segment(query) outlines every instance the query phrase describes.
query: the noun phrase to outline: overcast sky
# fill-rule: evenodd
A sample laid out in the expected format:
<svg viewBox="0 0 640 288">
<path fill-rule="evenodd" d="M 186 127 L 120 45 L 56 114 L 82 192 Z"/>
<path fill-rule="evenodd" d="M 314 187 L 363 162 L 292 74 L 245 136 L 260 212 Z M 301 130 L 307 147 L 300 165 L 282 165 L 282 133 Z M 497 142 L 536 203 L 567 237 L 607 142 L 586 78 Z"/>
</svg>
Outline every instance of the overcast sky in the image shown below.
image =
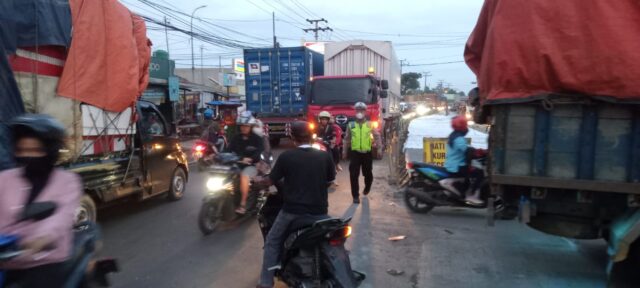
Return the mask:
<svg viewBox="0 0 640 288">
<path fill-rule="evenodd" d="M 334 32 L 320 32 L 319 37 L 321 41 L 334 41 L 360 39 L 393 41 L 399 59 L 406 59 L 409 65 L 462 61 L 464 44 L 476 22 L 483 0 L 404 0 L 386 1 L 364 0 L 225 0 L 183 0 L 179 1 L 161 0 L 147 0 L 189 14 L 200 5 L 208 5 L 195 13 L 194 26 L 212 35 L 248 43 L 252 46 L 269 46 L 272 42 L 271 11 L 276 13 L 276 35 L 281 46 L 300 46 L 303 41 L 313 41 L 313 34 L 303 32 L 300 28 L 312 28 L 304 19 L 327 19 L 329 23 L 320 25 L 332 27 Z M 472 88 L 475 77 L 463 62 L 450 64 L 411 66 L 403 67 L 403 72 L 429 72 L 433 75 L 428 78 L 428 85 L 432 87 L 440 80 L 466 92 Z M 220 55 L 223 65 L 230 65 L 232 58 L 242 58 L 241 49 L 218 46 L 195 39 L 195 66 L 217 67 Z M 178 67 L 191 67 L 191 48 L 188 35 L 177 31 L 168 31 L 170 57 L 176 60 Z M 144 4 L 144 0 L 120 0 L 134 12 L 163 21 L 165 14 Z M 153 49 L 167 49 L 165 34 L 159 25 L 148 24 L 149 30 L 148 35 L 154 44 Z M 188 30 L 188 25 L 170 17 L 169 21 L 172 25 Z M 204 57 L 200 57 L 200 46 L 204 47 Z M 182 15 L 181 19 L 188 22 L 189 17 Z"/>
</svg>

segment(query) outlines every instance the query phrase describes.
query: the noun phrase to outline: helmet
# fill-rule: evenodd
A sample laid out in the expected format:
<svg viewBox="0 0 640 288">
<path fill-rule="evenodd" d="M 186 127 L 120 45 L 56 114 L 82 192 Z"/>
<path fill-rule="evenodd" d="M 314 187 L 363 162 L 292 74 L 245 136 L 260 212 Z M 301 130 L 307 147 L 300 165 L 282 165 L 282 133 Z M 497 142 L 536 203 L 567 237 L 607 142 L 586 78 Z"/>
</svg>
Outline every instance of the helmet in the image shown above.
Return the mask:
<svg viewBox="0 0 640 288">
<path fill-rule="evenodd" d="M 459 131 L 464 132 L 468 130 L 468 126 L 467 119 L 463 116 L 457 116 L 451 119 L 451 125 L 454 131 Z"/>
<path fill-rule="evenodd" d="M 367 105 L 365 103 L 361 102 L 357 102 L 354 106 L 354 109 L 357 110 L 365 110 L 367 109 Z"/>
<path fill-rule="evenodd" d="M 326 111 L 321 111 L 318 115 L 318 119 L 325 118 L 330 119 L 331 117 L 331 116 L 330 112 Z"/>
<path fill-rule="evenodd" d="M 14 141 L 26 135 L 33 136 L 41 140 L 45 146 L 49 155 L 57 159 L 58 151 L 63 148 L 63 142 L 65 135 L 65 127 L 57 120 L 50 116 L 42 114 L 25 114 L 12 119 L 9 124 L 9 127 L 12 131 Z"/>
<path fill-rule="evenodd" d="M 242 116 L 238 117 L 237 122 L 236 120 L 237 125 L 242 126 L 251 126 L 256 125 L 256 122 L 255 118 L 251 117 L 247 117 Z"/>
<path fill-rule="evenodd" d="M 312 132 L 310 130 L 310 126 L 308 122 L 304 121 L 296 121 L 291 124 L 291 136 L 296 140 L 307 141 L 311 139 Z"/>
</svg>

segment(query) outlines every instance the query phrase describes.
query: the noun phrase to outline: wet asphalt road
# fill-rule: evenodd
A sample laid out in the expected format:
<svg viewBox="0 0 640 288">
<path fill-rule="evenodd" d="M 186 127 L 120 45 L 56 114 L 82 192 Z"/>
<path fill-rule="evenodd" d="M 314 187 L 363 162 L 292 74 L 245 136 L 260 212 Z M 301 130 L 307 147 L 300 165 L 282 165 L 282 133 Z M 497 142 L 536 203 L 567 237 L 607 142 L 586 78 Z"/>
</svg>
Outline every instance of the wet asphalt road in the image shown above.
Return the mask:
<svg viewBox="0 0 640 288">
<path fill-rule="evenodd" d="M 437 208 L 428 215 L 413 214 L 404 207 L 401 195 L 387 185 L 387 166 L 380 160 L 374 163 L 374 192 L 358 206 L 353 206 L 348 188 L 348 171 L 340 172 L 338 179 L 340 186 L 330 194 L 330 215 L 353 215 L 354 234 L 347 243 L 354 269 L 364 272 L 368 276 L 361 287 L 604 287 L 606 251 L 604 241 L 578 241 L 542 234 L 514 221 L 500 221 L 493 227 L 487 227 L 483 210 Z M 118 258 L 122 271 L 111 279 L 115 287 L 256 287 L 262 255 L 262 240 L 255 217 L 228 227 L 209 236 L 203 236 L 198 229 L 196 221 L 202 197 L 205 175 L 192 169 L 185 197 L 177 202 L 170 202 L 161 197 L 140 203 L 128 203 L 100 210 L 99 221 L 103 228 L 104 244 L 102 255 Z M 405 234 L 406 240 L 391 242 L 387 237 Z M 401 275 L 390 275 L 389 269 L 397 270 Z"/>
</svg>

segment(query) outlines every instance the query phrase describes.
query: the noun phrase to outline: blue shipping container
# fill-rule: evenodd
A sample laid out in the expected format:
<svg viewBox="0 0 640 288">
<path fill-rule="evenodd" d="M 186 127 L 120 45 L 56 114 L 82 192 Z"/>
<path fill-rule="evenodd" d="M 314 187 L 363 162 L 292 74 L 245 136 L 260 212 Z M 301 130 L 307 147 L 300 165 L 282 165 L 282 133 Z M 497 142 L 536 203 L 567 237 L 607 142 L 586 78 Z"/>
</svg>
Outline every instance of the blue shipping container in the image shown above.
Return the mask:
<svg viewBox="0 0 640 288">
<path fill-rule="evenodd" d="M 244 50 L 245 73 L 247 109 L 257 113 L 262 117 L 292 117 L 301 116 L 306 113 L 308 102 L 304 87 L 311 77 L 323 75 L 324 69 L 324 60 L 323 55 L 304 47 L 279 47 L 277 51 L 273 48 L 251 49 Z"/>
</svg>

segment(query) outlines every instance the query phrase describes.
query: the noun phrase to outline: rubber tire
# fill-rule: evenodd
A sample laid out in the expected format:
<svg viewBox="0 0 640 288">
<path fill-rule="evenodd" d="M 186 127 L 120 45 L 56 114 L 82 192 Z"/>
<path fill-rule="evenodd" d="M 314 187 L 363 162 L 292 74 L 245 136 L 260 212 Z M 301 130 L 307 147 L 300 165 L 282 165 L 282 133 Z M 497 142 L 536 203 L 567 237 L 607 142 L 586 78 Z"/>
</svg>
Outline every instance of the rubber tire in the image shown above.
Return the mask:
<svg viewBox="0 0 640 288">
<path fill-rule="evenodd" d="M 97 209 L 94 201 L 89 195 L 85 194 L 81 197 L 80 203 L 80 207 L 84 208 L 84 209 L 88 215 L 87 216 L 87 221 L 95 222 L 97 217 Z M 74 220 L 75 224 L 78 224 L 77 214 L 75 215 L 74 216 Z"/>
<path fill-rule="evenodd" d="M 411 201 L 412 198 L 416 198 L 416 203 L 424 203 L 422 202 L 417 202 L 419 201 L 416 197 L 411 195 L 405 191 L 404 194 L 405 205 L 409 208 L 412 212 L 417 213 L 425 214 L 431 211 L 435 206 L 436 205 L 431 205 L 427 204 L 427 206 L 423 207 L 418 207 L 413 205 Z"/>
<path fill-rule="evenodd" d="M 172 201 L 177 201 L 183 198 L 184 194 L 184 190 L 186 189 L 186 185 L 187 181 L 186 174 L 183 168 L 179 167 L 177 167 L 174 171 L 171 180 L 171 185 L 168 194 L 168 199 Z M 177 193 L 175 190 L 174 182 L 175 184 L 176 177 L 182 177 L 182 189 L 181 193 Z"/>
<path fill-rule="evenodd" d="M 215 203 L 204 202 L 201 207 L 198 218 L 198 224 L 199 228 L 204 236 L 209 235 L 215 231 L 220 222 L 220 219 L 211 219 L 209 208 L 213 206 L 213 213 L 216 213 Z M 206 223 L 208 222 L 213 222 L 210 224 Z"/>
<path fill-rule="evenodd" d="M 281 138 L 269 138 L 270 145 L 272 149 L 278 146 L 280 143 Z"/>
</svg>

